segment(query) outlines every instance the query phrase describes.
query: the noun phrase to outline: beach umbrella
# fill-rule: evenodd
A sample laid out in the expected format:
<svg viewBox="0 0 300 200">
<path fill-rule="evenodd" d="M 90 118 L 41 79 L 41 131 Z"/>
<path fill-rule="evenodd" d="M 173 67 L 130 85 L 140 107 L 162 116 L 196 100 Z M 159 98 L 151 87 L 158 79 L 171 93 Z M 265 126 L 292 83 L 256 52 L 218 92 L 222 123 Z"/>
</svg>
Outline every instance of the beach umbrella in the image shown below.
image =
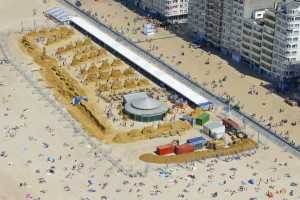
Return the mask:
<svg viewBox="0 0 300 200">
<path fill-rule="evenodd" d="M 55 158 L 51 156 L 49 156 L 47 160 L 50 162 L 55 162 Z"/>
<path fill-rule="evenodd" d="M 273 198 L 273 196 L 274 196 L 272 192 L 268 191 L 266 194 L 269 198 Z"/>
</svg>

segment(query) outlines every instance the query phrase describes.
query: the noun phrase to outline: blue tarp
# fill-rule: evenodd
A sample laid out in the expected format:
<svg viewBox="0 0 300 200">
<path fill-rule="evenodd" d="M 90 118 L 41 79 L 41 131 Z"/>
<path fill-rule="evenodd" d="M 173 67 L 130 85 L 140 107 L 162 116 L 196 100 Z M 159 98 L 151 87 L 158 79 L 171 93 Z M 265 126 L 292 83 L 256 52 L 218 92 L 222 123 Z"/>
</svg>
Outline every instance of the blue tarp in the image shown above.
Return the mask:
<svg viewBox="0 0 300 200">
<path fill-rule="evenodd" d="M 72 104 L 75 105 L 79 105 L 82 99 L 83 100 L 88 101 L 88 98 L 85 96 L 77 96 L 72 99 Z"/>
<path fill-rule="evenodd" d="M 189 139 L 188 138 L 187 143 L 199 144 L 203 143 L 202 144 L 207 142 L 207 140 L 205 138 L 201 137 L 196 137 L 194 138 Z"/>
</svg>

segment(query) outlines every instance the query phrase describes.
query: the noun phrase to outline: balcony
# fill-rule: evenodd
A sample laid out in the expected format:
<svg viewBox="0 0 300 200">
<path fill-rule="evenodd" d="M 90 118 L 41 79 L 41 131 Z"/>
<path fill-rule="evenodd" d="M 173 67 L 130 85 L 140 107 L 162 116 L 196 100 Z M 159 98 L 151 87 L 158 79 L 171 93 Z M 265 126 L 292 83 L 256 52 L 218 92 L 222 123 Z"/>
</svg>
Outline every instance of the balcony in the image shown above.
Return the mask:
<svg viewBox="0 0 300 200">
<path fill-rule="evenodd" d="M 252 53 L 256 54 L 256 56 L 260 56 L 261 55 L 261 51 L 253 47 L 252 46 L 252 51 L 251 49 Z"/>
<path fill-rule="evenodd" d="M 272 54 L 273 53 L 266 48 L 262 47 L 261 54 L 260 55 L 265 57 L 267 59 L 272 60 L 273 59 Z"/>
<path fill-rule="evenodd" d="M 262 48 L 261 54 L 265 56 L 267 58 L 271 60 L 272 60 L 273 56 L 272 58 L 272 52 L 268 51 L 266 48 Z"/>
<path fill-rule="evenodd" d="M 266 34 L 264 32 L 263 37 L 263 41 L 268 43 L 273 46 L 274 42 L 274 39 L 270 37 Z"/>
</svg>

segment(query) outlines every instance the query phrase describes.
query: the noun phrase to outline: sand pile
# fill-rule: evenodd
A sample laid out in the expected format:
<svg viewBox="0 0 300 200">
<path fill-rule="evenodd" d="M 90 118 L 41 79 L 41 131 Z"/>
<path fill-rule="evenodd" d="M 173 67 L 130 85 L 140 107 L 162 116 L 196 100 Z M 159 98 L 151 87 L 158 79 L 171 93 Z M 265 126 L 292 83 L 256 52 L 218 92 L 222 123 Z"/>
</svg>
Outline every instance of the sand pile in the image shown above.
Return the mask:
<svg viewBox="0 0 300 200">
<path fill-rule="evenodd" d="M 168 134 L 172 129 L 172 124 L 170 123 L 162 123 L 164 124 L 159 124 L 157 130 L 159 132 L 164 135 Z"/>
<path fill-rule="evenodd" d="M 152 126 L 146 127 L 145 126 L 142 130 L 136 129 L 132 130 L 126 133 L 123 133 L 118 135 L 113 138 L 113 142 L 118 143 L 127 143 L 142 140 L 150 139 L 154 138 L 171 136 L 178 135 L 182 135 L 186 133 L 186 131 L 193 127 L 187 122 L 181 121 L 177 121 L 174 123 L 165 123 L 161 124 L 156 128 Z"/>
<path fill-rule="evenodd" d="M 122 77 L 122 72 L 119 70 L 112 70 L 111 75 L 112 78 L 117 79 L 118 79 Z"/>
<path fill-rule="evenodd" d="M 146 79 L 142 79 L 138 80 L 137 86 L 138 85 L 140 87 L 145 86 L 149 86 L 150 84 L 150 82 Z"/>
<path fill-rule="evenodd" d="M 98 88 L 99 91 L 102 92 L 106 92 L 110 90 L 110 89 L 107 84 L 100 84 Z"/>
<path fill-rule="evenodd" d="M 239 144 L 235 144 L 233 145 L 228 148 L 223 148 L 216 150 L 208 150 L 200 151 L 184 154 L 176 155 L 162 156 L 156 155 L 152 153 L 147 153 L 140 156 L 139 159 L 145 162 L 155 163 L 162 164 L 178 163 L 182 163 L 195 160 L 202 160 L 207 158 L 211 158 L 228 155 L 234 155 L 241 152 L 250 150 L 256 148 L 256 144 L 253 140 L 249 139 L 245 139 Z"/>
<path fill-rule="evenodd" d="M 112 68 L 113 67 L 124 65 L 123 64 L 122 60 L 117 58 L 116 60 L 115 58 L 111 64 Z"/>
<path fill-rule="evenodd" d="M 200 108 L 197 108 L 191 112 L 190 115 L 191 117 L 196 118 L 202 114 L 203 113 L 205 112 Z"/>
<path fill-rule="evenodd" d="M 111 66 L 108 61 L 109 60 L 104 60 L 99 69 L 100 71 L 101 72 L 111 70 Z"/>
<path fill-rule="evenodd" d="M 136 81 L 134 80 L 126 80 L 124 84 L 124 87 L 130 89 L 136 88 L 137 86 Z"/>
<path fill-rule="evenodd" d="M 120 90 L 124 87 L 123 86 L 122 82 L 118 81 L 114 81 L 111 86 L 111 89 L 114 90 Z"/>
<path fill-rule="evenodd" d="M 132 76 L 136 73 L 135 72 L 132 68 L 127 68 L 129 69 L 124 70 L 123 74 L 128 77 L 131 76 Z"/>
<path fill-rule="evenodd" d="M 179 134 L 187 130 L 192 128 L 191 124 L 186 121 L 183 121 L 179 120 L 177 121 L 173 124 L 172 128 L 178 132 L 178 134 Z"/>
<path fill-rule="evenodd" d="M 86 39 L 79 41 L 81 40 L 76 40 L 74 45 L 72 42 L 63 47 L 58 47 L 56 51 L 56 55 L 61 55 L 68 52 L 75 50 L 79 51 L 77 52 L 81 52 L 83 51 L 82 48 L 87 47 L 89 46 L 90 46 L 90 47 L 90 50 L 96 50 L 96 48 L 95 46 L 91 46 L 89 45 L 92 45 L 92 43 L 90 39 L 88 38 L 84 38 Z"/>
<path fill-rule="evenodd" d="M 83 76 L 85 76 L 85 80 L 88 82 L 95 82 L 98 78 L 98 69 L 97 67 L 93 62 L 88 69 L 83 72 Z"/>
<path fill-rule="evenodd" d="M 52 29 L 51 29 L 47 31 L 43 30 L 42 32 L 43 36 L 47 39 L 46 44 L 47 46 L 53 44 L 54 44 L 63 40 L 70 38 L 74 33 L 75 32 L 71 29 L 66 27 L 60 27 L 62 28 Z"/>
<path fill-rule="evenodd" d="M 85 93 L 78 82 L 74 79 L 62 68 L 58 66 L 57 60 L 46 55 L 44 55 L 43 51 L 36 47 L 36 44 L 34 43 L 34 39 L 26 35 L 21 40 L 21 47 L 33 58 L 35 62 L 41 66 L 41 71 L 43 76 L 46 80 L 51 88 L 53 88 L 54 94 L 58 99 L 60 101 L 65 104 L 67 109 L 72 115 L 76 119 L 81 122 L 84 128 L 90 133 L 94 135 L 99 138 L 103 138 L 104 134 L 109 134 L 111 128 L 109 124 L 105 118 L 96 118 L 92 108 L 94 106 L 87 103 L 82 103 L 78 106 L 74 106 L 70 104 L 71 101 L 74 96 L 85 96 Z M 91 70 L 94 71 L 93 67 Z"/>
<path fill-rule="evenodd" d="M 71 66 L 75 66 L 86 62 L 94 59 L 98 57 L 103 57 L 107 54 L 106 50 L 100 49 L 98 49 L 98 50 L 93 47 L 90 47 L 90 48 L 81 52 L 77 52 L 73 57 L 71 62 Z"/>
<path fill-rule="evenodd" d="M 110 72 L 100 72 L 99 75 L 99 79 L 103 81 L 105 81 L 109 80 L 110 76 Z"/>
</svg>

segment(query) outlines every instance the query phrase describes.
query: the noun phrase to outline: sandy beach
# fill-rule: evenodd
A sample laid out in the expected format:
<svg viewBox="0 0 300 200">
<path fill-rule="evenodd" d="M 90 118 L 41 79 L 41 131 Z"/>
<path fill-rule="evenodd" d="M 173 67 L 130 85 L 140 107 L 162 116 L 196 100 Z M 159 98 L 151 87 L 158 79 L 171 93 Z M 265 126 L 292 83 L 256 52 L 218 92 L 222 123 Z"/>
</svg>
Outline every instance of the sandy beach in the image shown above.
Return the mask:
<svg viewBox="0 0 300 200">
<path fill-rule="evenodd" d="M 1 130 L 0 141 L 0 199 L 42 200 L 55 199 L 59 200 L 128 199 L 228 199 L 236 200 L 253 198 L 262 199 L 270 199 L 267 195 L 273 194 L 273 199 L 293 199 L 298 200 L 300 196 L 300 160 L 265 138 L 261 138 L 261 143 L 258 149 L 247 152 L 231 157 L 190 162 L 178 165 L 163 165 L 147 164 L 139 160 L 137 156 L 144 152 L 150 152 L 158 144 L 163 144 L 175 138 L 182 140 L 197 135 L 196 131 L 184 136 L 177 136 L 166 138 L 158 138 L 147 141 L 140 141 L 129 144 L 103 144 L 98 140 L 89 136 L 67 112 L 61 104 L 57 102 L 38 72 L 31 70 L 39 67 L 31 61 L 31 57 L 25 56 L 16 58 L 23 65 L 0 64 L 0 126 Z M 291 127 L 290 122 L 299 119 L 297 108 L 291 108 L 282 103 L 282 99 L 275 95 L 265 95 L 266 90 L 259 86 L 260 80 L 247 76 L 241 81 L 240 73 L 215 56 L 211 54 L 210 65 L 202 65 L 208 56 L 204 51 L 198 59 L 199 50 L 193 50 L 193 54 L 186 53 L 187 57 L 179 55 L 182 50 L 181 45 L 185 45 L 184 51 L 191 51 L 185 42 L 175 37 L 167 40 L 159 40 L 159 51 L 165 51 L 164 55 L 177 55 L 176 61 L 180 59 L 184 62 L 177 67 L 185 70 L 202 82 L 218 79 L 226 75 L 228 79 L 217 90 L 229 92 L 244 104 L 244 108 L 261 115 L 265 113 L 264 119 L 274 114 L 274 121 L 289 117 L 289 122 L 280 128 L 284 130 L 290 129 L 290 136 L 297 137 L 294 133 L 299 129 L 299 125 Z M 0 29 L 2 33 L 11 30 L 21 30 L 20 24 L 23 20 L 24 29 L 29 27 L 34 28 L 33 18 L 38 26 L 45 24 L 51 26 L 52 22 L 43 17 L 43 12 L 48 8 L 59 4 L 54 1 L 47 0 L 45 4 L 39 0 L 22 1 L 12 0 L 8 3 L 0 0 L 1 5 L 0 12 L 0 24 L 4 24 Z M 115 23 L 125 24 L 134 14 L 112 1 L 98 1 L 99 7 L 99 12 L 106 16 L 108 12 L 115 17 Z M 247 95 L 248 90 L 252 85 L 256 85 L 259 95 Z M 27 80 L 16 69 L 26 72 L 32 78 L 33 82 Z M 193 60 L 194 65 L 201 65 L 201 71 L 190 65 Z M 222 68 L 218 69 L 218 62 L 223 62 Z M 284 112 L 278 113 L 280 107 L 284 108 Z M 260 106 L 265 100 L 267 105 Z M 168 176 L 163 176 L 163 172 L 167 172 Z M 169 33 L 159 30 L 164 34 L 169 35 Z M 237 98 L 242 93 L 245 97 Z M 256 135 L 249 129 L 250 134 Z M 56 103 L 51 104 L 49 99 Z M 208 71 L 210 76 L 204 74 Z M 38 84 L 38 88 L 33 87 Z"/>
</svg>

